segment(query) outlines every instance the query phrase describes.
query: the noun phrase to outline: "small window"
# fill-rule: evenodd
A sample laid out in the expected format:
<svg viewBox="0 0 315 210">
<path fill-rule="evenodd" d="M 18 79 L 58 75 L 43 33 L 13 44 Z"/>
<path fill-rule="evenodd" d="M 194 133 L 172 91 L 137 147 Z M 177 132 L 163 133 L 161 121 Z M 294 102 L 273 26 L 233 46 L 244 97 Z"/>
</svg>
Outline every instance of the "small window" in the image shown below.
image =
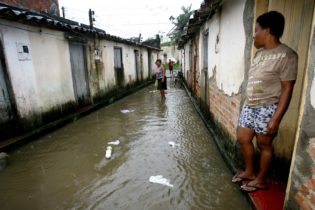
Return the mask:
<svg viewBox="0 0 315 210">
<path fill-rule="evenodd" d="M 203 36 L 203 68 L 206 69 L 208 68 L 208 41 L 209 35 L 208 37 L 208 32 L 205 32 Z"/>
<path fill-rule="evenodd" d="M 31 60 L 30 49 L 28 44 L 22 43 L 18 43 L 16 44 L 17 46 L 18 60 L 21 61 Z"/>
<path fill-rule="evenodd" d="M 123 68 L 122 57 L 122 48 L 116 47 L 114 49 L 114 68 L 117 69 L 121 69 Z"/>
</svg>

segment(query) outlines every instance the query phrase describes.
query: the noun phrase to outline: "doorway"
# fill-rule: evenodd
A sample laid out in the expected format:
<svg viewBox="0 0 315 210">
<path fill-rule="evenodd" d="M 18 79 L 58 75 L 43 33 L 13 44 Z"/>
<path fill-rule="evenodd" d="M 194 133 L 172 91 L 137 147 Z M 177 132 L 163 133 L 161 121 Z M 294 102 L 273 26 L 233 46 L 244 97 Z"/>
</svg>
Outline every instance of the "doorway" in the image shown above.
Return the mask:
<svg viewBox="0 0 315 210">
<path fill-rule="evenodd" d="M 91 103 L 90 97 L 90 93 L 89 89 L 87 72 L 86 63 L 85 49 L 83 44 L 82 43 L 74 42 L 70 42 L 69 47 L 70 45 L 70 57 L 72 73 L 74 90 L 76 101 L 79 107 L 80 106 L 86 105 Z"/>
<path fill-rule="evenodd" d="M 13 110 L 12 96 L 11 92 L 9 78 L 7 74 L 5 62 L 5 58 L 2 46 L 2 43 L 0 43 L 0 139 L 4 137 L 8 134 L 9 134 L 11 125 L 13 124 L 16 117 L 16 113 L 14 109 Z"/>
</svg>

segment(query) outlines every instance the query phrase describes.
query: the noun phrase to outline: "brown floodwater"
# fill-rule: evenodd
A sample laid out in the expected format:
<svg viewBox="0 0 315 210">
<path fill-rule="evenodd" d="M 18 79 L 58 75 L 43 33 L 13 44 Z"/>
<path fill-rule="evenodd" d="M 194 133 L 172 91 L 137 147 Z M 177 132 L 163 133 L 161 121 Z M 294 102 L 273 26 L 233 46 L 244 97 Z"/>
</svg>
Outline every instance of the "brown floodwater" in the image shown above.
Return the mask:
<svg viewBox="0 0 315 210">
<path fill-rule="evenodd" d="M 78 120 L 21 147 L 10 153 L 9 166 L 0 175 L 0 209 L 28 209 L 32 210 L 41 209 L 103 209 L 107 210 L 126 209 L 130 210 L 207 209 L 223 210 L 238 209 L 250 209 L 248 202 L 239 190 L 237 185 L 231 183 L 231 174 L 220 155 L 209 133 L 194 108 L 184 90 L 172 87 L 168 92 L 166 102 L 161 102 L 159 94 L 152 86 L 143 89 L 134 94 Z M 159 175 L 169 180 L 172 187 L 149 182 L 149 177 Z M 112 159 L 105 159 L 105 152 L 107 143 L 115 140 L 120 140 L 120 144 L 113 147 Z M 125 114 L 121 113 L 122 108 L 135 111 Z M 173 147 L 169 146 L 170 140 L 179 145 Z"/>
</svg>

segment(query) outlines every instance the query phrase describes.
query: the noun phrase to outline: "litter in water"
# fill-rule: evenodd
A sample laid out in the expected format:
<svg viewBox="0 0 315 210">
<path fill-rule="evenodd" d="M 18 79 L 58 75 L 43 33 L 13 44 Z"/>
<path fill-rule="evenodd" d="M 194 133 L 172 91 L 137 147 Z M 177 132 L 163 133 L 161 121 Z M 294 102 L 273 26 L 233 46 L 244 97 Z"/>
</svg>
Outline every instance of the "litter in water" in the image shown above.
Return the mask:
<svg viewBox="0 0 315 210">
<path fill-rule="evenodd" d="M 172 141 L 168 142 L 168 144 L 172 147 L 176 147 L 180 146 L 180 145 Z"/>
<path fill-rule="evenodd" d="M 116 146 L 120 144 L 120 141 L 118 140 L 110 142 L 108 142 L 108 145 L 115 145 Z"/>
<path fill-rule="evenodd" d="M 107 146 L 105 156 L 107 159 L 111 158 L 112 152 L 112 147 L 111 146 Z"/>
<path fill-rule="evenodd" d="M 151 176 L 149 180 L 149 182 L 163 185 L 173 188 L 173 186 L 174 185 L 170 184 L 170 181 L 162 176 L 163 175 L 159 175 L 155 176 Z"/>
<path fill-rule="evenodd" d="M 153 91 L 149 91 L 149 93 L 154 93 L 158 91 L 156 90 L 151 90 Z"/>
<path fill-rule="evenodd" d="M 124 109 L 119 111 L 121 111 L 121 113 L 125 114 L 134 112 L 135 110 Z"/>
</svg>

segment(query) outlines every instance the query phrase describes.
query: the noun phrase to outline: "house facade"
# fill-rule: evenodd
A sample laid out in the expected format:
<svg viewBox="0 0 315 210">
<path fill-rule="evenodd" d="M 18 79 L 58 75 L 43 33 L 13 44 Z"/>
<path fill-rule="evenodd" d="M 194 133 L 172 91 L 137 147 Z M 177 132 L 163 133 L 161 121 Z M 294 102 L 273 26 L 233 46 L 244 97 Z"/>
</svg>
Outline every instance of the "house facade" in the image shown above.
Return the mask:
<svg viewBox="0 0 315 210">
<path fill-rule="evenodd" d="M 247 73 L 256 51 L 253 47 L 253 31 L 256 18 L 263 13 L 272 10 L 277 10 L 285 16 L 286 22 L 285 31 L 281 41 L 295 50 L 299 55 L 298 75 L 290 107 L 283 120 L 277 137 L 274 143 L 275 158 L 271 173 L 287 182 L 287 187 L 285 205 L 285 209 L 315 209 L 314 197 L 315 157 L 314 153 L 315 143 L 314 139 L 315 135 L 314 82 L 314 0 L 293 1 L 283 0 L 275 1 L 261 0 L 229 0 L 225 1 L 208 0 L 203 2 L 201 6 L 190 20 L 187 27 L 187 33 L 183 35 L 179 47 L 180 60 L 183 67 L 185 78 L 188 86 L 213 128 L 213 132 L 218 136 L 218 144 L 222 153 L 226 157 L 233 168 L 241 167 L 241 157 L 236 139 L 236 132 L 239 114 L 245 100 L 245 88 L 248 78 Z"/>
<path fill-rule="evenodd" d="M 83 108 L 93 106 L 129 89 L 144 83 L 152 78 L 152 70 L 154 66 L 154 62 L 159 56 L 160 49 L 131 42 L 121 38 L 109 35 L 104 31 L 87 26 L 65 19 L 10 6 L 0 3 L 0 84 L 1 89 L 0 98 L 0 139 L 4 140 L 14 133 L 21 133 L 33 130 L 66 116 Z"/>
</svg>

